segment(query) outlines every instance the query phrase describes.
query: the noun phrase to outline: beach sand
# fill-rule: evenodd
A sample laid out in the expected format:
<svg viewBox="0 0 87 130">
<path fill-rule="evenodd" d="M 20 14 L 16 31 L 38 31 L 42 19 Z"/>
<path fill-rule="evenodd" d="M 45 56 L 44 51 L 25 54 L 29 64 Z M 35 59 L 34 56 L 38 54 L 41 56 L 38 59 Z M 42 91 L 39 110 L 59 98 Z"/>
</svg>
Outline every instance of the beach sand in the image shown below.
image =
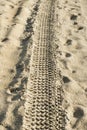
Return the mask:
<svg viewBox="0 0 87 130">
<path fill-rule="evenodd" d="M 57 86 L 61 86 L 63 90 L 63 97 L 62 106 L 65 113 L 65 130 L 87 130 L 87 71 L 87 0 L 72 0 L 74 1 L 66 0 L 53 0 L 53 7 L 51 11 L 52 19 L 51 18 L 52 25 L 43 21 L 50 16 L 46 13 L 50 8 L 50 0 L 48 2 L 41 0 L 14 0 L 16 1 L 10 0 L 1 0 L 0 3 L 0 130 L 26 130 L 22 128 L 25 118 L 23 118 L 25 115 L 26 103 L 27 99 L 26 92 L 30 83 L 30 79 L 31 73 L 33 73 L 34 75 L 35 67 L 32 67 L 34 62 L 33 54 L 38 56 L 38 52 L 34 53 L 34 49 L 37 43 L 40 49 L 42 44 L 44 49 L 45 40 L 47 44 L 46 36 L 50 36 L 53 37 L 52 44 L 50 39 L 50 47 L 45 49 L 50 49 L 51 57 L 53 56 L 53 60 L 50 60 L 48 53 L 46 53 L 45 58 L 47 57 L 51 66 L 52 62 L 55 64 L 55 68 L 53 66 L 51 73 L 51 77 L 49 74 L 48 77 L 50 79 L 55 75 L 52 75 L 55 69 L 59 72 L 59 78 L 56 78 L 56 82 Z M 38 42 L 39 34 L 41 37 L 42 42 Z M 50 32 L 46 30 L 49 26 L 52 28 Z M 43 55 L 40 51 L 39 55 Z M 35 64 L 41 65 L 40 64 L 39 62 Z M 41 64 L 43 67 L 44 62 Z M 48 9 L 46 7 L 48 3 Z M 50 85 L 48 82 L 48 88 Z M 54 34 L 51 36 L 52 32 Z M 57 128 L 52 129 L 57 130 Z M 36 70 L 40 71 L 39 69 Z"/>
</svg>

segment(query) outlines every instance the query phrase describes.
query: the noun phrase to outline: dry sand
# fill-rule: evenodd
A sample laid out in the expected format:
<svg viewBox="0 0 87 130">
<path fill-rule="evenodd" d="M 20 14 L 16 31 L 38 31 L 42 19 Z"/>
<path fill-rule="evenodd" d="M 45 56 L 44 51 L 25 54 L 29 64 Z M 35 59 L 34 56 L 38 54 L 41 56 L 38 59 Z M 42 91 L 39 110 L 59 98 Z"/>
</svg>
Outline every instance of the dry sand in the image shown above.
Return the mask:
<svg viewBox="0 0 87 130">
<path fill-rule="evenodd" d="M 43 42 L 45 38 L 47 44 L 46 36 L 51 35 L 49 36 L 54 37 L 50 41 L 51 47 L 46 49 L 49 50 L 50 48 L 50 54 L 51 52 L 53 57 L 52 62 L 49 58 L 50 56 L 46 54 L 45 59 L 47 55 L 48 57 L 49 62 L 54 63 L 55 67 L 52 66 L 52 71 L 50 70 L 52 76 L 47 76 L 51 80 L 54 70 L 58 71 L 59 78 L 57 77 L 56 81 L 57 86 L 62 86 L 63 91 L 62 96 L 63 94 L 63 99 L 62 106 L 65 111 L 66 124 L 65 125 L 65 130 L 87 130 L 87 0 L 72 0 L 74 1 L 66 0 L 53 0 L 53 7 L 50 7 L 50 0 L 48 2 L 41 0 L 1 0 L 0 3 L 0 130 L 25 130 L 25 127 L 21 127 L 26 124 L 25 123 L 26 118 L 22 118 L 27 114 L 24 114 L 26 110 L 27 98 L 26 93 L 29 88 L 30 84 L 30 77 L 32 72 L 34 75 L 33 68 L 35 72 L 35 67 L 32 67 L 33 62 L 35 57 L 32 55 L 38 55 L 38 52 L 34 52 L 37 45 L 44 48 L 44 44 Z M 44 20 L 49 19 L 49 14 L 48 14 L 51 10 L 51 21 L 52 25 L 48 23 L 44 22 Z M 51 32 L 45 29 L 51 26 Z M 38 42 L 39 36 L 41 36 L 42 42 Z M 31 130 L 30 125 L 26 130 Z M 57 128 L 52 127 L 52 130 L 57 130 Z M 43 29 L 47 32 L 43 35 Z M 30 99 L 34 99 L 31 96 Z M 44 65 L 41 63 L 42 67 Z M 39 61 L 38 64 L 39 67 Z M 29 106 L 30 108 L 30 102 Z M 62 130 L 62 128 L 59 129 Z M 25 111 L 24 109 L 25 106 Z"/>
</svg>

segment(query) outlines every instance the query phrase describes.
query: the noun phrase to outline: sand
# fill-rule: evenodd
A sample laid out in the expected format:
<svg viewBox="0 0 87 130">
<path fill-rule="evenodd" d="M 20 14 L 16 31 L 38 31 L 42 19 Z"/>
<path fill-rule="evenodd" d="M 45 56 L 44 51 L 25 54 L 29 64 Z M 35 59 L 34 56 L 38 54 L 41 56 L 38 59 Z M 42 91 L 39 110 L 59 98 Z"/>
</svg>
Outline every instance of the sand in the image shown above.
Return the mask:
<svg viewBox="0 0 87 130">
<path fill-rule="evenodd" d="M 55 123 L 60 130 L 64 129 L 58 123 L 53 117 L 57 117 L 57 113 L 62 118 L 62 112 L 65 116 L 64 120 L 57 119 L 61 122 L 60 124 L 64 125 L 65 130 L 87 130 L 87 83 L 87 21 L 87 0 L 72 0 L 74 1 L 66 0 L 53 0 L 53 5 L 50 0 L 46 1 L 47 0 L 14 0 L 1 0 L 0 3 L 0 130 L 23 130 L 27 129 L 31 130 L 32 126 L 32 118 L 29 113 L 32 112 L 32 108 L 34 109 L 32 105 L 33 102 L 36 102 L 35 106 L 37 105 L 37 101 L 39 102 L 43 102 L 41 98 L 39 101 L 38 91 L 34 90 L 32 89 L 35 87 L 34 83 L 36 83 L 36 89 L 38 83 L 38 88 L 41 87 L 40 89 L 46 86 L 40 84 L 46 84 L 46 79 L 48 88 L 47 92 L 52 88 L 52 98 L 48 104 L 54 107 L 50 109 L 52 113 L 51 117 L 48 108 L 44 108 L 45 111 L 41 116 L 47 113 L 45 112 L 49 113 L 46 118 L 50 120 L 46 121 L 52 122 L 52 126 L 48 124 L 43 123 L 44 130 L 47 129 L 46 125 L 53 130 L 57 130 L 57 127 L 53 127 Z M 38 127 L 39 130 L 43 128 L 38 125 L 37 124 L 35 128 L 35 121 L 34 123 L 34 130 Z M 44 72 L 44 76 L 39 79 L 38 76 L 40 76 L 39 71 L 42 75 Z M 55 99 L 60 104 L 56 107 Z M 62 89 L 62 96 L 60 91 L 56 89 Z M 59 106 L 62 108 L 59 114 Z M 47 93 L 48 99 L 51 96 Z M 33 91 L 37 91 L 35 96 Z M 33 100 L 34 95 L 37 99 Z M 47 61 L 41 61 L 47 58 Z M 45 79 L 43 83 L 41 79 Z M 37 112 L 38 117 L 39 117 L 39 112 Z M 35 113 L 34 114 L 34 118 L 36 118 Z M 48 38 L 50 35 L 50 41 Z M 44 65 L 46 66 L 42 69 Z M 28 114 L 27 116 L 27 111 L 29 112 Z M 42 51 L 39 49 L 42 48 Z M 63 98 L 63 101 L 60 100 Z M 49 47 L 45 45 L 51 46 Z M 37 74 L 35 78 L 36 72 Z M 27 123 L 31 122 L 31 124 Z M 50 82 L 49 84 L 48 79 Z M 55 114 L 54 109 L 56 112 Z"/>
</svg>

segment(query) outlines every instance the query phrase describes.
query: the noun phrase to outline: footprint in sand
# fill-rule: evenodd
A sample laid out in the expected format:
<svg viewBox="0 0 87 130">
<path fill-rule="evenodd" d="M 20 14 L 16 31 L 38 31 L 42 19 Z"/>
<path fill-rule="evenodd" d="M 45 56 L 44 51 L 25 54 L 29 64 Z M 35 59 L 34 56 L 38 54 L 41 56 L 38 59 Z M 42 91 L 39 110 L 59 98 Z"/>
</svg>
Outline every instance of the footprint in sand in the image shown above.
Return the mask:
<svg viewBox="0 0 87 130">
<path fill-rule="evenodd" d="M 71 81 L 67 76 L 63 76 L 63 82 L 65 83 L 69 83 Z"/>
<path fill-rule="evenodd" d="M 77 20 L 77 18 L 78 16 L 74 14 L 73 13 L 70 17 L 70 20 Z"/>
<path fill-rule="evenodd" d="M 66 44 L 67 45 L 72 45 L 72 40 L 71 39 L 67 39 Z"/>
<path fill-rule="evenodd" d="M 82 118 L 84 116 L 84 112 L 82 108 L 78 107 L 74 110 L 73 117 L 77 119 L 75 123 L 72 127 L 73 129 L 76 128 L 79 122 Z"/>
<path fill-rule="evenodd" d="M 70 53 L 66 53 L 65 55 L 67 58 L 71 57 L 71 54 Z"/>
</svg>

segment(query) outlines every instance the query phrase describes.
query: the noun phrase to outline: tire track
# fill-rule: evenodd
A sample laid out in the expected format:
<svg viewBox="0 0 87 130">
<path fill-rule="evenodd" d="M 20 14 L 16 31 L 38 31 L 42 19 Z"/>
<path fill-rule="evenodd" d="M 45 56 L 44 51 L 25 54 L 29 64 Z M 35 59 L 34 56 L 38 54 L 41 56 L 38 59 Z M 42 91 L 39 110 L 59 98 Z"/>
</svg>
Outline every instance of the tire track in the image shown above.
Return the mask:
<svg viewBox="0 0 87 130">
<path fill-rule="evenodd" d="M 3 45 L 3 41 L 5 43 L 9 42 L 10 39 L 13 39 L 15 37 L 16 40 L 19 40 L 20 37 L 19 35 L 20 35 L 20 32 L 14 35 L 15 32 L 17 30 L 18 26 L 20 30 L 22 28 L 22 24 L 24 24 L 24 23 L 22 23 L 23 20 L 26 19 L 27 13 L 26 16 L 23 16 L 24 15 L 24 9 L 26 7 L 26 3 L 29 4 L 29 2 L 26 0 L 24 2 L 23 1 L 19 1 L 19 3 L 18 3 L 18 7 L 15 12 L 14 15 L 10 23 L 10 25 L 9 25 L 8 29 L 5 31 L 6 33 L 3 39 L 2 40 L 1 42 L 2 42 L 2 45 Z M 31 4 L 31 6 L 34 6 L 33 4 L 35 3 L 35 1 L 34 1 L 30 3 Z M 29 6 L 29 8 L 32 8 Z M 36 2 L 38 1 L 36 0 Z M 32 5 L 31 3 L 33 3 Z M 24 17 L 24 19 L 22 17 Z M 17 6 L 17 5 L 16 6 Z M 24 7 L 25 6 L 25 7 Z M 16 7 L 15 7 L 16 8 Z M 30 9 L 31 10 L 31 9 Z M 28 12 L 28 11 L 27 11 Z M 29 12 L 30 13 L 30 12 Z M 20 26 L 20 27 L 19 26 Z M 18 36 L 17 36 L 18 35 Z M 19 37 L 18 36 L 19 36 Z"/>
<path fill-rule="evenodd" d="M 0 58 L 1 62 L 0 67 L 2 68 L 2 72 L 5 72 L 6 79 L 5 77 L 2 81 L 3 86 L 8 86 L 9 82 L 11 82 L 11 80 L 13 77 L 15 73 L 15 65 L 17 63 L 19 55 L 21 56 L 19 57 L 24 57 L 20 55 L 20 52 L 25 49 L 23 47 L 24 44 L 21 44 L 22 40 L 26 45 L 24 46 L 28 45 L 25 43 L 27 40 L 27 38 L 26 38 L 29 33 L 25 32 L 27 33 L 23 35 L 24 31 L 24 28 L 28 17 L 31 17 L 32 9 L 36 3 L 38 1 L 36 0 L 31 1 L 33 2 L 29 1 L 26 1 L 25 5 L 24 3 L 24 7 L 20 15 L 20 18 L 19 18 L 17 23 L 15 27 L 12 30 L 11 34 L 9 36 L 9 40 L 5 42 L 6 44 L 1 43 L 2 47 L 0 50 L 0 52 L 2 56 Z M 13 69 L 14 72 L 13 73 L 11 73 L 7 71 L 11 69 Z M 3 73 L 1 73 L 0 78 L 3 77 Z M 7 57 L 6 59 L 8 60 L 3 60 L 6 56 Z M 28 8 L 29 6 L 29 10 Z M 26 40 L 23 40 L 24 39 Z M 22 54 L 23 56 L 23 53 Z M 7 81 L 8 80 L 10 81 Z M 4 82 L 5 81 L 7 82 Z"/>
<path fill-rule="evenodd" d="M 17 10 L 16 10 L 10 25 L 9 24 L 9 28 L 8 28 L 4 38 L 3 37 L 2 42 L 4 42 L 9 40 L 9 36 L 14 28 L 15 28 L 17 22 L 17 18 L 22 12 L 23 6 L 25 2 L 26 4 L 26 1 L 23 1 L 19 2 L 19 4 Z"/>
<path fill-rule="evenodd" d="M 22 50 L 19 56 L 19 60 L 17 64 L 16 65 L 16 73 L 12 81 L 12 83 L 11 81 L 9 85 L 10 91 L 12 91 L 14 93 L 21 90 L 23 88 L 24 88 L 24 84 L 28 83 L 27 82 L 27 77 L 23 77 L 25 76 L 24 72 L 26 71 L 27 74 L 29 71 L 29 66 L 30 56 L 29 49 L 31 45 L 32 47 L 32 40 L 33 30 L 33 26 L 35 19 L 36 16 L 39 8 L 40 0 L 38 0 L 36 3 L 35 7 L 34 7 L 31 15 L 30 18 L 27 19 L 27 24 L 24 32 L 23 39 L 21 39 L 21 44 Z M 20 84 L 17 86 L 21 86 L 21 89 L 19 87 L 17 91 L 17 89 L 16 84 Z"/>
<path fill-rule="evenodd" d="M 23 120 L 23 130 L 64 130 L 65 121 L 64 118 L 64 113 L 62 109 L 62 86 L 56 86 L 55 83 L 56 79 L 57 81 L 57 76 L 59 76 L 59 72 L 57 75 L 54 62 L 52 61 L 53 57 L 51 45 L 52 44 L 53 26 L 53 13 L 50 11 L 54 11 L 55 1 L 51 1 L 50 0 L 46 1 L 42 1 L 36 20 L 36 23 L 34 29 L 33 43 L 33 47 L 30 65 L 30 69 L 29 78 L 26 91 L 25 94 L 26 101 L 25 102 L 25 114 Z"/>
<path fill-rule="evenodd" d="M 21 106 L 23 106 L 24 101 L 22 97 L 23 95 L 24 89 L 26 88 L 27 80 L 27 76 L 29 72 L 29 62 L 30 56 L 28 52 L 30 47 L 32 43 L 33 27 L 33 26 L 35 19 L 36 16 L 39 8 L 40 2 L 40 0 L 39 0 L 35 2 L 37 3 L 36 4 L 33 8 L 33 10 L 31 14 L 27 20 L 27 23 L 23 34 L 23 38 L 21 39 L 21 43 L 20 48 L 21 46 L 22 50 L 19 56 L 19 60 L 17 64 L 16 65 L 16 73 L 12 81 L 12 82 L 9 83 L 9 88 L 7 88 L 7 95 L 8 93 L 7 99 L 7 103 L 8 105 L 5 117 L 1 120 L 0 124 L 8 130 L 10 129 L 13 130 L 17 130 L 21 129 L 22 119 L 22 115 L 19 114 L 18 111 Z"/>
<path fill-rule="evenodd" d="M 17 25 L 21 23 L 22 24 L 24 24 L 20 22 L 23 21 L 21 17 L 22 16 L 23 18 L 23 13 L 24 9 L 23 11 L 25 5 L 27 5 L 25 4 L 29 2 L 26 0 L 24 1 L 19 1 L 18 7 L 17 8 L 15 12 L 10 25 L 9 24 L 9 28 L 8 28 L 4 37 L 2 40 L 2 42 L 7 42 L 12 36 L 13 38 L 14 31 Z M 18 39 L 17 37 L 16 39 Z M 33 2 L 32 1 L 32 3 L 33 3 Z"/>
<path fill-rule="evenodd" d="M 7 1 L 7 5 L 10 5 L 8 7 L 9 12 L 6 10 L 7 12 L 5 12 L 5 9 L 3 9 L 3 12 L 1 12 L 1 21 L 2 21 L 1 24 L 2 24 L 1 28 L 3 27 L 5 29 L 5 32 L 4 32 L 5 33 L 3 38 L 1 37 L 1 40 L 3 42 L 7 41 L 9 39 L 7 37 L 8 36 L 8 32 L 11 30 L 14 23 L 15 23 L 15 19 L 16 17 L 13 17 L 16 16 L 17 13 L 18 12 L 18 8 L 21 6 L 22 6 L 23 2 L 22 0 L 21 1 L 15 1 L 15 2 L 12 2 L 12 1 L 9 2 L 9 1 Z M 7 25 L 3 25 L 3 23 L 2 22 L 4 22 L 4 19 L 6 19 L 7 23 L 6 23 Z M 8 13 L 11 12 L 11 14 Z M 13 15 L 10 15 L 13 14 Z M 13 16 L 13 15 L 15 15 Z M 8 4 L 9 3 L 9 4 Z M 4 4 L 3 4 L 4 5 Z M 4 13 L 3 12 L 4 12 Z M 5 16 L 6 15 L 6 16 Z"/>
</svg>

